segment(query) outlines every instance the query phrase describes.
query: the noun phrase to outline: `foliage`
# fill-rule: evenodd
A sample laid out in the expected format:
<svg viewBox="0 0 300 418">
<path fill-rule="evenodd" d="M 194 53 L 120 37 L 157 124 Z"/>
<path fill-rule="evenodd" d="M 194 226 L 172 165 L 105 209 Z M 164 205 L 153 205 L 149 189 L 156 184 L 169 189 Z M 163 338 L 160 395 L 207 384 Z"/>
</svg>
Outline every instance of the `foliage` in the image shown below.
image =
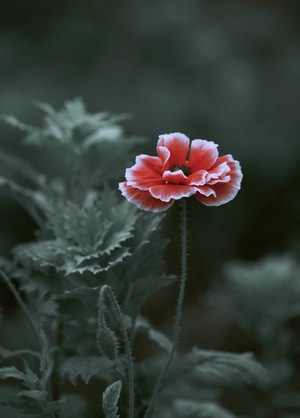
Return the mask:
<svg viewBox="0 0 300 418">
<path fill-rule="evenodd" d="M 251 417 L 278 417 L 282 418 L 298 416 L 300 412 L 300 404 L 298 400 L 299 386 L 299 348 L 298 322 L 300 311 L 299 299 L 300 295 L 300 284 L 299 280 L 300 270 L 299 262 L 293 257 L 288 255 L 272 255 L 256 262 L 237 262 L 228 264 L 224 270 L 225 282 L 218 290 L 208 292 L 205 299 L 209 305 L 216 306 L 233 321 L 238 325 L 244 334 L 256 348 L 261 362 L 269 371 L 271 384 L 265 394 L 264 401 L 257 400 L 251 407 Z"/>
<path fill-rule="evenodd" d="M 117 413 L 117 409 L 116 405 L 119 398 L 120 393 L 122 385 L 122 383 L 120 380 L 115 382 L 108 387 L 103 394 L 103 398 L 102 402 L 103 408 L 105 415 L 106 418 L 119 418 L 119 415 L 115 414 Z"/>
<path fill-rule="evenodd" d="M 33 241 L 17 243 L 10 258 L 1 257 L 0 262 L 1 274 L 15 294 L 21 294 L 24 301 L 20 303 L 37 341 L 30 334 L 28 345 L 18 347 L 14 350 L 4 346 L 0 350 L 1 359 L 0 378 L 8 382 L 2 396 L 0 390 L 0 415 L 13 418 L 34 417 L 98 417 L 113 418 L 129 416 L 143 416 L 155 385 L 168 356 L 172 352 L 173 342 L 165 333 L 155 327 L 143 313 L 144 304 L 154 293 L 178 281 L 175 276 L 163 274 L 163 253 L 167 240 L 160 236 L 163 216 L 139 211 L 116 193 L 116 181 L 124 172 L 128 161 L 133 158 L 132 149 L 141 139 L 125 138 L 119 119 L 105 113 L 89 114 L 80 99 L 65 103 L 62 109 L 57 111 L 47 104 L 38 104 L 45 114 L 42 127 L 27 125 L 10 116 L 3 119 L 26 134 L 21 144 L 47 156 L 48 164 L 39 166 L 4 152 L 0 153 L 1 168 L 0 191 L 22 205 L 35 222 L 37 230 Z M 182 416 L 184 410 L 189 417 L 219 417 L 230 418 L 235 415 L 222 406 L 220 394 L 224 387 L 251 385 L 266 386 L 267 372 L 250 353 L 240 354 L 194 348 L 186 353 L 178 352 L 167 376 L 163 380 L 155 415 L 164 418 Z M 155 346 L 148 357 L 139 352 L 138 338 L 145 338 Z M 203 387 L 212 391 L 207 398 Z M 99 401 L 102 391 L 102 409 Z"/>
</svg>

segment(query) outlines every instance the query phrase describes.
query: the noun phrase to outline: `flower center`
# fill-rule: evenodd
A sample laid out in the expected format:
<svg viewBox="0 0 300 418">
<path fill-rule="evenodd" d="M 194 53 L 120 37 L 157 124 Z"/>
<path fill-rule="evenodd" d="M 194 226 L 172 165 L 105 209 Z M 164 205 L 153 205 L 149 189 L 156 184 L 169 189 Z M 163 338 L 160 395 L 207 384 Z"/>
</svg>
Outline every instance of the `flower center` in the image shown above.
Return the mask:
<svg viewBox="0 0 300 418">
<path fill-rule="evenodd" d="M 191 174 L 190 167 L 189 167 L 185 165 L 181 165 L 175 164 L 171 166 L 170 166 L 169 170 L 172 172 L 179 171 L 177 170 L 182 170 L 182 172 L 183 172 L 185 176 L 189 176 Z"/>
</svg>

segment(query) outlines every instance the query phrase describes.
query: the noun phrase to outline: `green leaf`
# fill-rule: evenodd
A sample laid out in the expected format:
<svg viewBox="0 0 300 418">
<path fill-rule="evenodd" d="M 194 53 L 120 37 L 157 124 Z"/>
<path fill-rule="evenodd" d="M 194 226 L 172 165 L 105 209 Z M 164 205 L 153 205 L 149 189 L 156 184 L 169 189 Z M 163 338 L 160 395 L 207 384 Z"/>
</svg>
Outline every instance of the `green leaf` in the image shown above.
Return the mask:
<svg viewBox="0 0 300 418">
<path fill-rule="evenodd" d="M 44 410 L 47 414 L 51 414 L 52 415 L 58 411 L 62 410 L 65 406 L 66 404 L 66 400 L 67 399 L 63 398 L 56 401 L 47 402 L 45 408 L 44 406 Z"/>
<path fill-rule="evenodd" d="M 120 374 L 125 375 L 124 366 L 120 360 L 120 356 L 115 360 L 110 360 L 105 357 L 95 356 L 75 356 L 70 358 L 63 362 L 60 368 L 60 373 L 62 377 L 67 378 L 75 386 L 79 376 L 87 385 L 92 377 L 96 376 L 104 380 L 110 379 L 111 371 L 116 368 Z"/>
<path fill-rule="evenodd" d="M 129 138 L 125 137 L 123 128 L 120 122 L 128 117 L 124 115 L 113 116 L 106 112 L 101 112 L 94 114 L 88 114 L 82 99 L 75 99 L 64 103 L 63 107 L 57 110 L 45 102 L 36 104 L 45 113 L 41 126 L 30 126 L 18 121 L 14 116 L 3 116 L 3 120 L 24 132 L 23 144 L 40 147 L 40 156 L 54 163 L 56 176 L 61 178 L 66 187 L 66 196 L 74 193 L 75 201 L 78 196 L 84 196 L 86 190 L 100 188 L 105 182 L 119 180 L 124 174 L 125 168 L 132 162 L 131 151 L 133 144 L 141 143 L 141 138 L 133 137 Z M 44 167 L 50 171 L 50 177 L 54 176 L 48 164 Z M 74 181 L 76 177 L 76 190 L 74 190 Z"/>
<path fill-rule="evenodd" d="M 129 117 L 124 115 L 118 116 L 111 116 L 106 111 L 91 115 L 87 113 L 84 103 L 80 98 L 70 101 L 66 101 L 62 109 L 56 110 L 48 104 L 43 102 L 37 102 L 36 104 L 45 114 L 43 127 L 29 126 L 19 121 L 13 116 L 2 116 L 2 119 L 11 125 L 27 133 L 24 139 L 25 144 L 41 146 L 47 144 L 51 141 L 55 140 L 59 143 L 73 143 L 75 146 L 78 135 L 82 141 L 81 147 L 86 149 L 90 147 L 106 141 L 117 141 L 122 137 L 123 131 L 118 122 Z"/>
<path fill-rule="evenodd" d="M 139 216 L 138 211 L 125 201 L 119 202 L 114 192 L 106 188 L 101 194 L 92 192 L 87 194 L 82 204 L 77 204 L 69 201 L 65 203 L 61 201 L 49 203 L 47 209 L 48 227 L 56 237 L 54 239 L 18 245 L 14 251 L 17 260 L 24 264 L 30 260 L 39 268 L 50 266 L 66 274 L 90 272 L 94 274 L 106 271 L 121 262 L 130 255 L 130 249 L 127 244 L 133 235 L 135 223 Z"/>
<path fill-rule="evenodd" d="M 35 127 L 27 125 L 19 121 L 15 116 L 9 115 L 1 115 L 0 118 L 7 123 L 14 127 L 26 132 L 30 132 L 35 129 L 33 128 Z"/>
<path fill-rule="evenodd" d="M 199 402 L 192 400 L 179 399 L 174 401 L 175 410 L 178 417 L 193 418 L 236 418 L 236 416 L 227 410 L 216 404 L 212 402 Z"/>
<path fill-rule="evenodd" d="M 86 297 L 90 297 L 94 295 L 99 291 L 99 287 L 80 286 L 76 288 L 71 290 L 64 291 L 62 294 L 56 295 L 56 298 L 61 299 L 75 298 L 78 299 L 85 299 Z"/>
<path fill-rule="evenodd" d="M 0 175 L 0 187 L 2 192 L 6 195 L 11 197 L 20 203 L 36 221 L 37 219 L 36 209 L 38 208 L 42 210 L 47 206 L 47 202 L 45 197 L 43 193 L 39 191 L 32 190 L 19 185 L 14 181 L 4 177 Z"/>
<path fill-rule="evenodd" d="M 46 400 L 48 395 L 46 391 L 35 389 L 37 390 L 23 390 L 19 392 L 19 396 L 23 396 L 34 399 L 40 401 L 44 401 Z"/>
<path fill-rule="evenodd" d="M 50 352 L 49 348 L 49 344 L 48 340 L 44 332 L 41 327 L 39 331 L 40 338 L 42 342 L 42 351 L 40 365 L 41 379 L 40 383 L 42 388 L 46 391 L 48 380 L 50 379 L 53 369 L 54 361 L 53 356 Z"/>
<path fill-rule="evenodd" d="M 23 361 L 24 365 L 25 377 L 24 381 L 24 385 L 31 390 L 34 390 L 38 386 L 40 381 L 38 376 L 28 365 L 25 359 Z"/>
<path fill-rule="evenodd" d="M 14 155 L 8 154 L 0 150 L 0 162 L 2 171 L 5 168 L 10 172 L 15 175 L 19 175 L 23 179 L 29 180 L 33 184 L 40 187 L 44 185 L 45 177 L 40 173 L 29 163 Z"/>
<path fill-rule="evenodd" d="M 163 261 L 162 252 L 168 240 L 159 237 L 160 225 L 164 215 L 153 214 L 149 213 L 141 213 L 139 218 L 136 221 L 133 237 L 129 241 L 131 252 L 131 256 L 115 269 L 116 274 L 122 276 L 122 282 L 132 282 L 144 278 L 149 278 L 149 274 L 154 272 L 161 267 Z"/>
<path fill-rule="evenodd" d="M 221 385 L 233 383 L 236 384 L 256 384 L 261 386 L 265 386 L 269 384 L 269 375 L 265 368 L 255 360 L 254 356 L 250 353 L 239 354 L 227 352 L 208 350 L 202 350 L 195 348 L 190 352 L 183 356 L 176 362 L 172 368 L 174 374 L 173 379 L 178 378 L 188 373 L 192 373 L 195 379 L 207 384 Z"/>
<path fill-rule="evenodd" d="M 0 345 L 0 358 L 4 359 L 8 359 L 12 357 L 23 357 L 26 355 L 28 355 L 40 358 L 40 353 L 32 350 L 30 349 L 10 350 L 9 350 L 5 348 Z"/>
<path fill-rule="evenodd" d="M 298 261 L 289 255 L 277 255 L 269 256 L 255 262 L 247 262 L 237 261 L 229 263 L 224 270 L 226 281 L 221 288 L 208 292 L 204 298 L 205 303 L 218 308 L 247 332 L 251 334 L 259 344 L 272 346 L 276 340 L 276 347 L 281 351 L 288 340 L 286 322 L 298 317 L 300 313 L 300 283 L 299 279 L 300 265 Z M 280 333 L 282 347 L 279 349 L 278 338 Z"/>
<path fill-rule="evenodd" d="M 107 387 L 107 388 L 103 394 L 102 398 L 102 402 L 103 410 L 105 414 L 105 418 L 117 418 L 121 417 L 117 414 L 118 409 L 117 407 L 117 403 L 119 398 L 122 386 L 122 382 L 119 380 Z"/>
<path fill-rule="evenodd" d="M 26 380 L 26 378 L 25 374 L 16 368 L 12 366 L 7 366 L 9 367 L 4 367 L 0 368 L 0 379 L 15 378 L 22 381 Z"/>
<path fill-rule="evenodd" d="M 133 310 L 138 311 L 144 302 L 148 299 L 150 295 L 161 289 L 177 282 L 177 276 L 173 275 L 168 276 L 164 275 L 159 275 L 159 276 L 137 281 L 138 288 L 136 293 L 132 299 L 130 303 Z"/>
</svg>

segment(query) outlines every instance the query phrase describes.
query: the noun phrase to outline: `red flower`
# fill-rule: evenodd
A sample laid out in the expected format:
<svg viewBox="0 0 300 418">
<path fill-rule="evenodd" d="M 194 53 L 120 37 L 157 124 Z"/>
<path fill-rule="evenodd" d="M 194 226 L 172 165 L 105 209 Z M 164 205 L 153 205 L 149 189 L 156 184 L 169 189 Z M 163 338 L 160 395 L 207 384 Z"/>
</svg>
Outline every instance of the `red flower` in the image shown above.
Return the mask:
<svg viewBox="0 0 300 418">
<path fill-rule="evenodd" d="M 239 190 L 242 178 L 241 165 L 230 155 L 218 156 L 217 145 L 211 141 L 196 139 L 191 142 L 188 137 L 181 133 L 172 133 L 170 134 L 160 135 L 157 145 L 157 156 L 151 156 L 143 154 L 137 156 L 135 165 L 126 170 L 126 181 L 119 184 L 119 188 L 126 199 L 135 204 L 141 209 L 156 212 L 164 211 L 168 208 L 178 199 L 193 196 L 202 203 L 209 206 L 218 206 L 228 202 L 234 198 Z"/>
</svg>

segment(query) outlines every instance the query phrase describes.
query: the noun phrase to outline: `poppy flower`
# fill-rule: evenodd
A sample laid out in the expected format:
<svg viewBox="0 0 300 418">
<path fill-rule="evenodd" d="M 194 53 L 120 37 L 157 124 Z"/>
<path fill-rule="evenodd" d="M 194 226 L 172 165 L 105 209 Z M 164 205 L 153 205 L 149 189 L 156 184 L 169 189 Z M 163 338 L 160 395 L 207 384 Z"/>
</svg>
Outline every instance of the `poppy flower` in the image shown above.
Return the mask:
<svg viewBox="0 0 300 418">
<path fill-rule="evenodd" d="M 119 184 L 119 188 L 125 198 L 136 205 L 141 209 L 149 211 L 158 212 L 166 210 L 178 199 L 193 196 L 202 203 L 209 206 L 218 206 L 233 200 L 240 188 L 242 174 L 240 164 L 230 154 L 219 157 L 217 149 L 218 145 L 211 141 L 196 139 L 190 142 L 189 138 L 181 133 L 159 135 L 157 146 L 157 156 L 151 156 L 143 154 L 137 156 L 135 164 L 130 168 L 126 169 L 126 181 Z"/>
</svg>

